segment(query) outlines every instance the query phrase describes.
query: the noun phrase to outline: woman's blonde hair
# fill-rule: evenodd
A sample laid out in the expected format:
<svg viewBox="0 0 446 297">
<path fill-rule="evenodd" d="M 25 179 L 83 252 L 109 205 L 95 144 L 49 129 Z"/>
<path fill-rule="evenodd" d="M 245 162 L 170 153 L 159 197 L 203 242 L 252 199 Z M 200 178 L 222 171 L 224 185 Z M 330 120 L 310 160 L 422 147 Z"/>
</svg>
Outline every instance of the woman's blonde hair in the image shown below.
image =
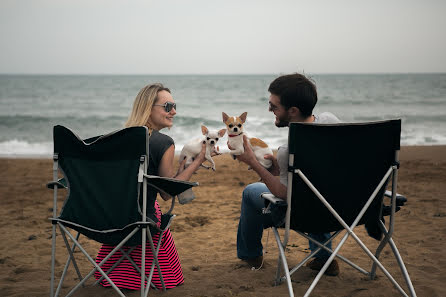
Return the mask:
<svg viewBox="0 0 446 297">
<path fill-rule="evenodd" d="M 126 123 L 125 122 L 125 127 L 144 126 L 148 126 L 150 134 L 153 129 L 150 119 L 152 108 L 157 100 L 157 96 L 160 91 L 166 91 L 170 93 L 170 90 L 162 85 L 161 83 L 155 83 L 144 87 L 140 90 L 134 101 L 132 111 Z"/>
</svg>

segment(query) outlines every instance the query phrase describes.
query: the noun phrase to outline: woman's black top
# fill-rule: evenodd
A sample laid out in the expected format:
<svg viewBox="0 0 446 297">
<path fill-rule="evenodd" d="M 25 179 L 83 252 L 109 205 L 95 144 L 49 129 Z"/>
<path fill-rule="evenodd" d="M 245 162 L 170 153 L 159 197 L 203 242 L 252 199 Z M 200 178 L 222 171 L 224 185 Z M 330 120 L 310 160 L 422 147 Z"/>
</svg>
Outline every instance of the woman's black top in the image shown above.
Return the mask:
<svg viewBox="0 0 446 297">
<path fill-rule="evenodd" d="M 153 130 L 150 136 L 149 141 L 149 158 L 148 175 L 159 175 L 159 166 L 162 158 L 167 149 L 172 145 L 174 145 L 174 142 L 172 138 L 155 130 Z M 147 206 L 147 214 L 150 218 L 156 222 L 158 221 L 155 215 L 155 208 L 154 206 L 158 191 L 158 190 L 148 185 Z"/>
</svg>

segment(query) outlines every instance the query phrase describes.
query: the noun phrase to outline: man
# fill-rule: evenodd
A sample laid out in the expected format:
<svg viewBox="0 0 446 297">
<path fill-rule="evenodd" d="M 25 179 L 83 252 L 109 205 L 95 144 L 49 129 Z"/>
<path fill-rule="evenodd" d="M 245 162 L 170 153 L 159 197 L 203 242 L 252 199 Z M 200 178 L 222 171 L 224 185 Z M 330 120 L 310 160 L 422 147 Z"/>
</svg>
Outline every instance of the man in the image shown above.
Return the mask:
<svg viewBox="0 0 446 297">
<path fill-rule="evenodd" d="M 248 263 L 251 267 L 260 268 L 263 262 L 263 249 L 261 241 L 264 227 L 272 226 L 272 216 L 284 216 L 284 214 L 273 213 L 276 209 L 272 209 L 272 214 L 263 214 L 264 199 L 259 196 L 264 192 L 270 192 L 279 198 L 286 199 L 287 191 L 288 146 L 284 145 L 278 148 L 277 159 L 270 154 L 264 157 L 273 161 L 271 169 L 266 169 L 257 161 L 253 152 L 248 144 L 246 136 L 244 136 L 244 144 L 245 152 L 236 158 L 249 165 L 260 177 L 263 182 L 254 183 L 247 186 L 243 191 L 241 209 L 241 214 L 238 227 L 237 242 L 237 256 Z M 317 116 L 312 114 L 313 109 L 317 102 L 317 92 L 314 83 L 303 75 L 297 73 L 278 77 L 271 83 L 268 90 L 271 94 L 269 101 L 269 110 L 275 114 L 275 126 L 280 127 L 288 127 L 290 122 L 338 123 L 339 119 L 330 113 L 326 112 Z M 322 250 L 315 255 L 314 259 L 307 263 L 308 267 L 314 270 L 320 270 L 330 255 L 328 251 Z M 324 274 L 335 276 L 339 274 L 339 267 L 335 259 Z M 329 232 L 322 234 L 309 234 L 309 236 L 321 242 L 326 241 L 330 236 Z M 318 246 L 310 241 L 310 250 L 315 250 Z M 331 248 L 331 242 L 327 247 Z"/>
</svg>

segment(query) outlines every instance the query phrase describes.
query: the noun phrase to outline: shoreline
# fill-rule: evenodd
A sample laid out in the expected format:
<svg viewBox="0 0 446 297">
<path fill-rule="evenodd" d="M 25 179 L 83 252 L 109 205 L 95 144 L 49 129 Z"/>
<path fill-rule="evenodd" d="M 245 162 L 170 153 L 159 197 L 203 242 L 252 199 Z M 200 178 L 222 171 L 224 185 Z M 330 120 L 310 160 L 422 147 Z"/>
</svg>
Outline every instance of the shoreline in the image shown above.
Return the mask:
<svg viewBox="0 0 446 297">
<path fill-rule="evenodd" d="M 52 154 L 0 154 L 0 159 L 52 159 Z M 427 144 L 425 145 L 401 145 L 401 149 L 400 151 L 412 148 L 417 149 L 427 148 L 431 148 L 441 150 L 441 147 L 446 147 L 446 144 L 436 144 L 430 145 L 432 144 Z M 221 154 L 225 154 L 229 152 L 229 149 L 221 149 Z M 175 150 L 175 157 L 179 156 L 181 152 L 181 150 Z M 276 153 L 278 149 L 274 149 L 273 152 Z"/>
</svg>

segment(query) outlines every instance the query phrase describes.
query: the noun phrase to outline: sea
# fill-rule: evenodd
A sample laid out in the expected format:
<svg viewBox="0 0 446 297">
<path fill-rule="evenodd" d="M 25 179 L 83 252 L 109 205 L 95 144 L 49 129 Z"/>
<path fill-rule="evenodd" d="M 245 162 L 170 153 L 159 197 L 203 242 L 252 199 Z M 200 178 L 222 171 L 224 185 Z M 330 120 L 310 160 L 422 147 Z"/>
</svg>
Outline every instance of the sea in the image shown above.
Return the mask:
<svg viewBox="0 0 446 297">
<path fill-rule="evenodd" d="M 160 131 L 174 138 L 177 153 L 190 140 L 201 136 L 201 124 L 211 129 L 220 129 L 225 127 L 222 121 L 222 111 L 232 116 L 247 112 L 246 130 L 249 135 L 261 138 L 274 149 L 287 142 L 287 128 L 278 129 L 274 125 L 274 115 L 268 111 L 269 85 L 279 74 L 261 75 L 0 75 L 0 156 L 9 158 L 26 157 L 50 157 L 53 151 L 52 130 L 54 125 L 62 125 L 70 128 L 82 138 L 105 134 L 122 128 L 131 110 L 133 101 L 140 89 L 147 84 L 159 82 L 170 88 L 177 105 L 173 128 Z M 402 122 L 401 145 L 446 145 L 446 73 L 420 74 L 307 74 L 317 85 L 319 100 L 314 113 L 331 112 L 345 122 L 361 122 L 400 118 Z M 225 136 L 219 144 L 221 151 L 227 149 Z"/>
</svg>

